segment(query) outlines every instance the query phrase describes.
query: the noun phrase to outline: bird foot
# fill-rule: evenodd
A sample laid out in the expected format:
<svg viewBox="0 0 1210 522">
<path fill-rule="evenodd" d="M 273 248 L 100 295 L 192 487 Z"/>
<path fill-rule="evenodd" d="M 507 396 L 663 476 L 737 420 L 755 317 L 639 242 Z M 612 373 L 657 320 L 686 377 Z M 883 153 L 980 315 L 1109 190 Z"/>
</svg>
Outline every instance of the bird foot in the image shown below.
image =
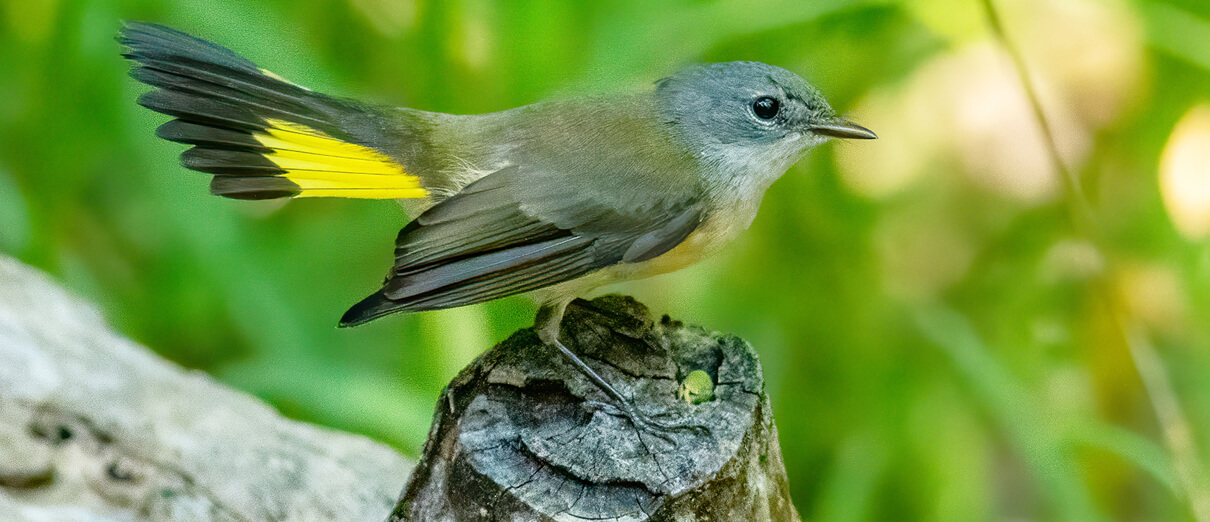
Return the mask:
<svg viewBox="0 0 1210 522">
<path fill-rule="evenodd" d="M 610 402 L 588 401 L 588 405 L 593 408 L 609 415 L 627 420 L 641 436 L 645 434 L 653 436 L 676 446 L 676 439 L 675 434 L 679 432 L 691 432 L 698 436 L 709 435 L 709 428 L 686 419 L 670 421 L 660 418 L 670 416 L 665 413 L 654 415 L 647 415 L 640 411 L 628 401 L 624 401 L 621 405 Z"/>
</svg>

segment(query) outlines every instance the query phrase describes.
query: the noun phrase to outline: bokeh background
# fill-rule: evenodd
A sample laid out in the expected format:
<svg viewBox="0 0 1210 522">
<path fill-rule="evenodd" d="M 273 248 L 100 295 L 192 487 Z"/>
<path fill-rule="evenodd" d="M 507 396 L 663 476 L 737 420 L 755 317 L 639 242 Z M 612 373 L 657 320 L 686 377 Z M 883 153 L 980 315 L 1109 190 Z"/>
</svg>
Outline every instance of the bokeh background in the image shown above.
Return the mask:
<svg viewBox="0 0 1210 522">
<path fill-rule="evenodd" d="M 632 293 L 656 311 L 748 339 L 763 359 L 796 505 L 811 520 L 1210 520 L 1210 239 L 1210 4 L 1204 0 L 1000 0 L 997 5 L 1007 41 L 990 29 L 987 3 L 977 0 L 653 1 L 437 0 L 7 0 L 0 5 L 0 252 L 41 268 L 99 305 L 118 330 L 178 362 L 266 399 L 293 417 L 365 434 L 417 455 L 441 387 L 476 355 L 532 320 L 533 304 L 522 296 L 471 308 L 387 318 L 356 329 L 335 329 L 342 311 L 378 286 L 404 215 L 393 201 L 237 202 L 207 195 L 207 177 L 177 166 L 181 147 L 152 137 L 164 118 L 134 105 L 144 87 L 129 79 L 114 36 L 122 19 L 155 20 L 221 43 L 292 80 L 325 92 L 444 112 L 482 113 L 573 93 L 643 88 L 685 63 L 745 59 L 780 65 L 809 78 L 840 111 L 880 133 L 879 141 L 830 144 L 815 151 L 772 187 L 749 234 L 707 263 L 670 275 L 605 290 Z"/>
</svg>

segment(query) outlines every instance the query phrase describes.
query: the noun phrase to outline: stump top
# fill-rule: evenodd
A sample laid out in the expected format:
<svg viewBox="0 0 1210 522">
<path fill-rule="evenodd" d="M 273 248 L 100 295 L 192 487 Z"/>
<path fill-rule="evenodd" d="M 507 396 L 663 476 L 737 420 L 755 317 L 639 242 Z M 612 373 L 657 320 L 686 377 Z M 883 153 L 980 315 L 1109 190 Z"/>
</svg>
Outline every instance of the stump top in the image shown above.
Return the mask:
<svg viewBox="0 0 1210 522">
<path fill-rule="evenodd" d="M 739 453 L 764 401 L 761 370 L 751 347 L 736 337 L 711 333 L 664 318 L 653 322 L 645 306 L 628 297 L 612 295 L 589 301 L 578 300 L 569 307 L 562 327 L 565 343 L 647 416 L 679 427 L 660 435 L 637 428 L 610 403 L 609 398 L 551 347 L 541 342 L 531 329 L 520 331 L 474 361 L 444 391 L 424 458 L 400 505 L 417 500 L 435 472 L 457 485 L 444 492 L 458 519 L 494 518 L 493 510 L 521 504 L 545 519 L 645 521 L 668 500 L 689 494 L 719 477 L 719 471 Z M 713 399 L 695 405 L 679 397 L 680 385 L 695 369 L 707 372 L 714 384 Z M 489 508 L 484 505 L 484 494 L 496 495 Z M 457 506 L 477 506 L 464 513 Z"/>
</svg>

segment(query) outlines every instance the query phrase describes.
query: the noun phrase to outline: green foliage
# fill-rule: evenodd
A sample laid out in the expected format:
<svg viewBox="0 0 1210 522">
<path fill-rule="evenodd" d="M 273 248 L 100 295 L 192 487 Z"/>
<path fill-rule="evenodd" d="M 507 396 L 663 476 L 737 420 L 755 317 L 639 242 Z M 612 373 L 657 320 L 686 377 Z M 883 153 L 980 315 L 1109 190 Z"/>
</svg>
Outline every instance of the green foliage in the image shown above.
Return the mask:
<svg viewBox="0 0 1210 522">
<path fill-rule="evenodd" d="M 804 517 L 821 520 L 1186 519 L 1209 516 L 1204 456 L 1210 449 L 1210 243 L 1188 216 L 1196 190 L 1167 190 L 1159 165 L 1177 127 L 1210 98 L 1210 5 L 1201 0 L 1116 2 L 1096 0 L 1004 2 L 1004 23 L 1036 81 L 1066 162 L 1088 194 L 1093 220 L 1083 229 L 1068 219 L 1072 200 L 1034 141 L 1036 128 L 1015 72 L 996 50 L 978 0 L 892 1 L 627 0 L 614 2 L 377 0 L 240 2 L 231 0 L 42 0 L 5 2 L 0 20 L 0 251 L 49 271 L 99 305 L 117 329 L 175 360 L 265 398 L 291 416 L 369 435 L 415 455 L 422 444 L 440 388 L 479 352 L 532 321 L 533 305 L 523 297 L 464 309 L 393 317 L 351 330 L 334 328 L 344 309 L 378 287 L 404 216 L 394 202 L 318 200 L 252 204 L 207 196 L 207 178 L 177 166 L 179 147 L 153 137 L 164 118 L 134 105 L 143 88 L 129 78 L 113 37 L 124 18 L 160 22 L 226 45 L 288 79 L 324 92 L 437 111 L 477 114 L 571 93 L 641 88 L 689 61 L 759 60 L 792 69 L 818 86 L 838 109 L 881 134 L 878 142 L 830 144 L 814 152 L 771 188 L 760 215 L 744 239 L 706 263 L 671 275 L 604 290 L 633 293 L 656 312 L 743 336 L 762 356 L 795 500 Z M 1165 388 L 1138 371 L 1139 354 L 1157 353 Z M 1170 430 L 1188 429 L 1184 447 Z"/>
</svg>

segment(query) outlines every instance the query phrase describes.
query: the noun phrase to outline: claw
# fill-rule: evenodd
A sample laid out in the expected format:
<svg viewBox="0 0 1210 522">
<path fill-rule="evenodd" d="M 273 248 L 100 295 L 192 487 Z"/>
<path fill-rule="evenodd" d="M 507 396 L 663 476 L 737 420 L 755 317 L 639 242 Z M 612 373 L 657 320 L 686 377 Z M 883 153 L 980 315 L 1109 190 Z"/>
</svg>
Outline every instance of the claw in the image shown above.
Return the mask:
<svg viewBox="0 0 1210 522">
<path fill-rule="evenodd" d="M 555 338 L 552 343 L 564 355 L 587 377 L 593 382 L 608 396 L 614 401 L 610 402 L 588 401 L 589 405 L 599 409 L 612 416 L 626 418 L 636 429 L 640 435 L 645 432 L 649 433 L 675 445 L 675 440 L 667 433 L 689 430 L 699 434 L 709 434 L 709 428 L 683 421 L 669 423 L 658 420 L 654 417 L 668 416 L 668 412 L 663 412 L 654 416 L 648 416 L 639 411 L 630 400 L 625 397 Z"/>
<path fill-rule="evenodd" d="M 672 422 L 667 422 L 657 419 L 661 417 L 670 417 L 671 413 L 665 412 L 649 416 L 640 412 L 628 402 L 621 405 L 598 401 L 585 401 L 588 405 L 614 417 L 623 418 L 630 422 L 638 432 L 640 436 L 645 433 L 656 437 L 675 446 L 676 442 L 671 433 L 679 431 L 691 431 L 698 435 L 709 436 L 710 430 L 706 427 L 686 421 Z"/>
</svg>

